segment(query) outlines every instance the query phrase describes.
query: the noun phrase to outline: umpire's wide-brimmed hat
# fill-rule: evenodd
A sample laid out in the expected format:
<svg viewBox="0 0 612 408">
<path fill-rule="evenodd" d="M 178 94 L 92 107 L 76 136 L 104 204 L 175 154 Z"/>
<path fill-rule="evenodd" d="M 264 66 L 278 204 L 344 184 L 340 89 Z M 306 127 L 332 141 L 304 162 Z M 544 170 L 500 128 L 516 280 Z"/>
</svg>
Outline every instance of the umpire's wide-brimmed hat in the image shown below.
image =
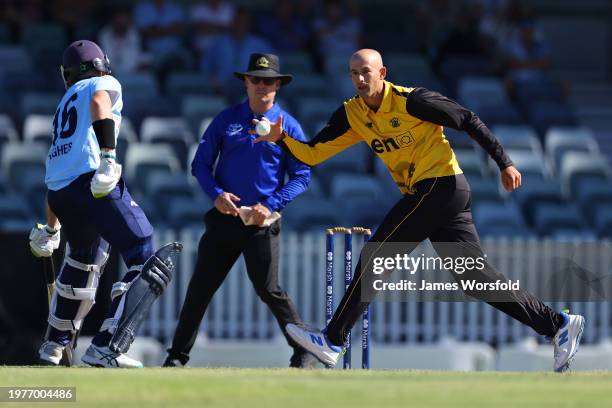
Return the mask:
<svg viewBox="0 0 612 408">
<path fill-rule="evenodd" d="M 287 85 L 293 78 L 293 76 L 289 74 L 282 74 L 280 71 L 280 65 L 278 56 L 273 54 L 268 54 L 254 53 L 250 55 L 248 67 L 246 72 L 234 72 L 234 74 L 237 78 L 242 79 L 246 76 L 269 78 L 277 78 L 281 80 L 281 85 Z"/>
</svg>

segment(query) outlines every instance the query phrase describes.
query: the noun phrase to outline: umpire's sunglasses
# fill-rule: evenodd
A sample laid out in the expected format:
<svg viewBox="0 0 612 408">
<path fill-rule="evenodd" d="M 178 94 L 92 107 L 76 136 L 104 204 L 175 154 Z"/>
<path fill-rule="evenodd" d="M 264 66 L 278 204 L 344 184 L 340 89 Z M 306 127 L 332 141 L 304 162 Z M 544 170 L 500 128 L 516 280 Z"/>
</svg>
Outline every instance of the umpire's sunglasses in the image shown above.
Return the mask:
<svg viewBox="0 0 612 408">
<path fill-rule="evenodd" d="M 267 86 L 269 86 L 274 84 L 278 78 L 272 77 L 264 77 L 266 78 L 259 77 L 247 76 L 248 80 L 253 84 L 256 85 L 262 82 Z"/>
</svg>

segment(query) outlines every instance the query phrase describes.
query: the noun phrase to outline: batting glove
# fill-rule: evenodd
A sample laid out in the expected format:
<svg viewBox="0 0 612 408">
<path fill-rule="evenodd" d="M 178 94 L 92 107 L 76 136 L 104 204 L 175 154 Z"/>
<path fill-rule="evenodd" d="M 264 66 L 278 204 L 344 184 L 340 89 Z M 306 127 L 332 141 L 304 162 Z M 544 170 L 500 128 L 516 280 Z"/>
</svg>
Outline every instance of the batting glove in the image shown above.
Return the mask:
<svg viewBox="0 0 612 408">
<path fill-rule="evenodd" d="M 102 152 L 100 164 L 91 181 L 90 190 L 95 198 L 101 198 L 107 196 L 116 186 L 120 179 L 122 171 L 122 166 L 116 163 L 114 152 Z"/>
<path fill-rule="evenodd" d="M 47 225 L 37 224 L 31 231 L 29 237 L 29 245 L 32 252 L 36 257 L 50 257 L 55 249 L 59 248 L 60 240 L 60 228 L 54 229 Z"/>
</svg>

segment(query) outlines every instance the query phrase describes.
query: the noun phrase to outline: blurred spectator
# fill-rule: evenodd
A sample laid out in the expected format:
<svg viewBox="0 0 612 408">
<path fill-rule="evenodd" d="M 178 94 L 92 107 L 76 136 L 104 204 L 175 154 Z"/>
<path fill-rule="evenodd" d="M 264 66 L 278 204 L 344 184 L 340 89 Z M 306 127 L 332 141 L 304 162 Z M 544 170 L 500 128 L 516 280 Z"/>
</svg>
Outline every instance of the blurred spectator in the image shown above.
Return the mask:
<svg viewBox="0 0 612 408">
<path fill-rule="evenodd" d="M 534 20 L 525 20 L 519 24 L 514 37 L 507 49 L 506 54 L 506 67 L 508 78 L 514 86 L 525 85 L 529 83 L 534 83 L 549 79 L 548 74 L 548 69 L 551 64 L 550 50 L 543 40 L 541 33 L 537 32 Z"/>
<path fill-rule="evenodd" d="M 307 22 L 303 22 L 297 18 L 292 0 L 277 0 L 274 5 L 274 12 L 272 13 L 263 15 L 257 19 L 257 32 L 279 52 L 298 51 L 306 48 L 306 44 L 312 28 L 306 26 Z"/>
<path fill-rule="evenodd" d="M 297 5 L 295 13 L 295 20 L 296 29 L 305 40 L 303 48 L 310 56 L 313 63 L 314 71 L 322 74 L 324 70 L 323 60 L 322 59 L 319 50 L 318 39 L 314 30 L 314 23 L 318 15 L 319 9 L 319 5 L 317 0 L 300 0 Z"/>
<path fill-rule="evenodd" d="M 314 22 L 314 28 L 319 40 L 321 54 L 327 60 L 331 57 L 344 58 L 348 58 L 355 50 L 359 49 L 361 32 L 362 28 L 360 19 L 358 17 L 358 10 L 355 4 L 351 2 L 351 8 L 347 7 L 341 0 L 327 0 L 324 6 L 324 16 Z"/>
<path fill-rule="evenodd" d="M 163 84 L 163 77 L 170 69 L 187 69 L 190 62 L 190 55 L 183 47 L 183 35 L 185 31 L 186 17 L 182 8 L 174 2 L 163 0 L 142 0 L 134 10 L 134 20 L 143 38 L 146 50 L 153 56 L 153 67 L 160 75 Z"/>
<path fill-rule="evenodd" d="M 149 59 L 148 55 L 143 52 L 141 48 L 141 38 L 137 29 L 133 26 L 130 13 L 127 9 L 120 9 L 113 14 L 110 23 L 105 26 L 99 34 L 99 43 L 102 49 L 106 50 L 110 60 L 113 72 L 118 74 L 134 72 L 147 67 Z"/>
<path fill-rule="evenodd" d="M 448 0 L 422 0 L 416 9 L 416 16 L 415 20 L 417 36 L 418 46 L 420 51 L 429 56 L 433 57 L 441 44 L 446 40 L 450 32 L 455 25 L 456 16 L 461 2 Z"/>
<path fill-rule="evenodd" d="M 232 103 L 237 102 L 244 94 L 244 85 L 234 80 L 233 73 L 248 65 L 250 53 L 270 53 L 274 52 L 272 47 L 264 40 L 251 32 L 251 20 L 250 15 L 245 9 L 237 8 L 234 17 L 232 27 L 229 32 L 215 37 L 206 56 L 201 59 L 200 64 L 201 69 L 209 76 L 210 80 L 217 92 L 224 93 Z"/>
<path fill-rule="evenodd" d="M 2 23 L 6 24 L 10 33 L 10 37 L 12 41 L 18 41 L 21 27 L 24 24 L 40 22 L 47 19 L 51 11 L 52 6 L 49 1 L 41 0 L 4 0 L 0 9 L 0 19 Z"/>
<path fill-rule="evenodd" d="M 195 35 L 194 42 L 194 47 L 200 54 L 204 54 L 211 44 L 215 36 L 228 30 L 233 22 L 235 10 L 233 5 L 222 0 L 209 0 L 192 5 L 190 12 L 190 18 Z"/>
<path fill-rule="evenodd" d="M 486 36 L 481 33 L 479 29 L 482 18 L 482 6 L 478 3 L 466 4 L 459 15 L 459 19 L 446 38 L 440 45 L 433 63 L 437 71 L 448 57 L 464 56 L 479 58 L 486 58 L 491 57 L 493 46 Z"/>
<path fill-rule="evenodd" d="M 496 49 L 497 53 L 502 56 L 504 55 L 508 46 L 513 39 L 517 25 L 527 17 L 530 13 L 522 0 L 500 0 L 493 6 L 487 3 L 495 0 L 480 0 L 484 5 L 485 13 L 480 24 L 480 29 L 481 33 L 490 39 Z"/>
<path fill-rule="evenodd" d="M 52 15 L 53 22 L 63 25 L 67 33 L 68 38 L 75 38 L 83 36 L 83 32 L 87 33 L 88 25 L 95 15 L 95 11 L 99 4 L 96 0 L 81 0 L 77 1 L 71 0 L 53 0 Z"/>
</svg>

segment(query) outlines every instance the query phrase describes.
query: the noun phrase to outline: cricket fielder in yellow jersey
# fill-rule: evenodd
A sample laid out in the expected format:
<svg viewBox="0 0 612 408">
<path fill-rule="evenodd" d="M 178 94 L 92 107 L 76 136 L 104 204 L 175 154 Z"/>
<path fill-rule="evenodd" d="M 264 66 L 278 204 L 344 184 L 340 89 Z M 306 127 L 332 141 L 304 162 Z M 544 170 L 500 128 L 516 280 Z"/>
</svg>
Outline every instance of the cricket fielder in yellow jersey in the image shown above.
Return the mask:
<svg viewBox="0 0 612 408">
<path fill-rule="evenodd" d="M 397 86 L 385 80 L 386 72 L 381 56 L 376 50 L 362 49 L 353 54 L 350 60 L 350 77 L 358 95 L 345 101 L 332 115 L 326 126 L 310 141 L 306 143 L 293 139 L 282 129 L 282 117 L 275 123 L 268 135 L 259 137 L 256 141 L 276 142 L 298 160 L 311 167 L 359 142 L 366 142 L 385 164 L 403 195 L 384 218 L 369 242 L 377 243 L 394 242 L 417 243 L 429 238 L 440 256 L 450 255 L 441 243 L 454 242 L 471 245 L 482 255 L 477 232 L 471 216 L 471 197 L 469 185 L 443 132 L 443 126 L 465 131 L 488 153 L 501 170 L 501 182 L 508 193 L 521 186 L 521 176 L 499 142 L 477 115 L 440 94 L 426 89 Z M 539 334 L 554 338 L 554 370 L 558 372 L 567 370 L 577 350 L 584 327 L 583 316 L 556 312 L 525 290 L 506 291 L 504 297 L 488 303 L 535 330 Z M 288 333 L 301 345 L 330 367 L 335 365 L 340 355 L 345 336 L 369 304 L 363 299 L 361 282 L 369 265 L 363 267 L 359 261 L 354 278 L 336 310 L 333 318 L 323 331 L 315 331 L 292 325 L 287 326 Z M 503 275 L 488 265 L 483 269 L 470 276 L 482 282 L 508 281 Z M 478 292 L 468 292 L 470 296 L 480 299 L 487 298 Z"/>
</svg>

